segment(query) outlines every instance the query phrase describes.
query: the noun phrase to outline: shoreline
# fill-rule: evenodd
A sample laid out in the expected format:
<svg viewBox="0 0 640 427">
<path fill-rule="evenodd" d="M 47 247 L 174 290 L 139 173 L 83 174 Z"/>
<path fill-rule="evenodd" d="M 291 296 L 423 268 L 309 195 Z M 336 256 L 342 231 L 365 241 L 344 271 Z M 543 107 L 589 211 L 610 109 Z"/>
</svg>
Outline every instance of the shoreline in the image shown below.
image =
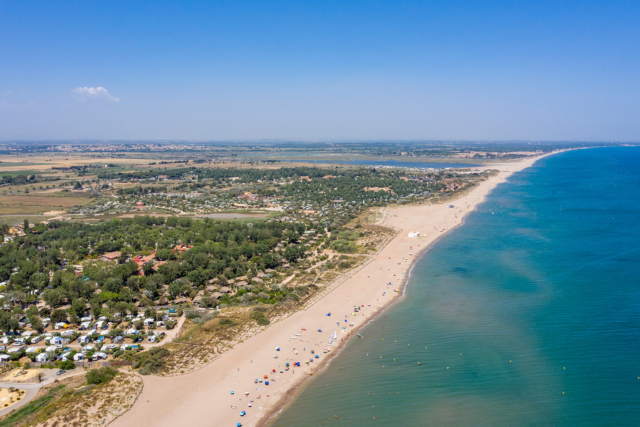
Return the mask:
<svg viewBox="0 0 640 427">
<path fill-rule="evenodd" d="M 421 204 L 389 208 L 388 214 L 378 223 L 399 231 L 397 235 L 375 254 L 372 261 L 312 305 L 274 324 L 222 354 L 213 362 L 199 370 L 168 378 L 150 376 L 144 377 L 144 389 L 135 405 L 111 424 L 115 426 L 143 425 L 153 418 L 156 426 L 193 425 L 234 425 L 241 420 L 244 427 L 270 425 L 281 412 L 294 402 L 298 394 L 310 383 L 309 379 L 325 370 L 359 331 L 404 297 L 412 269 L 416 262 L 424 256 L 436 241 L 453 229 L 464 223 L 463 218 L 476 208 L 496 186 L 506 181 L 512 174 L 531 166 L 542 158 L 563 152 L 559 151 L 515 162 L 484 166 L 484 169 L 498 169 L 499 173 L 482 182 L 454 201 L 435 205 Z M 284 362 L 303 362 L 305 355 L 300 347 L 317 350 L 318 362 L 291 368 L 290 372 L 276 373 L 283 368 Z M 325 355 L 321 348 L 327 348 L 326 331 L 340 330 L 336 318 L 345 320 L 340 341 Z M 268 372 L 271 384 L 254 383 L 254 379 L 261 378 Z M 427 232 L 421 239 L 407 237 L 409 231 Z M 239 414 L 244 409 L 248 414 L 241 418 Z M 354 306 L 362 307 L 356 316 Z M 345 325 L 350 322 L 354 323 L 353 328 Z M 454 209 L 449 208 L 448 204 L 456 204 Z M 276 354 L 275 347 L 282 348 Z M 251 393 L 245 398 L 244 391 Z M 248 408 L 249 399 L 253 406 Z"/>
<path fill-rule="evenodd" d="M 455 229 L 464 225 L 466 215 L 476 210 L 478 205 L 484 202 L 486 196 L 492 192 L 499 184 L 506 182 L 506 179 L 515 173 L 532 166 L 540 159 L 569 150 L 561 150 L 550 153 L 534 158 L 532 162 L 526 166 L 516 170 L 511 171 L 505 176 L 503 180 L 494 184 L 483 197 L 481 202 L 475 205 L 473 210 L 467 212 L 460 219 L 460 223 L 455 225 L 432 241 L 415 256 L 406 270 L 406 274 L 400 287 L 401 292 L 387 304 L 383 306 L 369 317 L 366 322 L 354 329 L 346 341 L 342 341 L 337 351 L 319 365 L 317 375 L 329 368 L 331 362 L 339 356 L 351 340 L 353 334 L 357 334 L 377 319 L 382 313 L 398 304 L 404 299 L 411 275 L 413 269 L 419 260 L 423 258 L 433 247 L 435 243 L 439 241 Z M 257 425 L 259 427 L 268 427 L 276 420 L 277 416 L 294 403 L 297 396 L 312 382 L 313 376 L 311 374 L 298 385 L 288 390 L 281 400 L 272 411 L 264 416 Z M 492 165 L 487 165 L 482 167 L 490 170 Z M 466 196 L 463 196 L 451 201 L 454 202 L 461 199 Z M 473 188 L 467 195 L 480 187 Z"/>
</svg>

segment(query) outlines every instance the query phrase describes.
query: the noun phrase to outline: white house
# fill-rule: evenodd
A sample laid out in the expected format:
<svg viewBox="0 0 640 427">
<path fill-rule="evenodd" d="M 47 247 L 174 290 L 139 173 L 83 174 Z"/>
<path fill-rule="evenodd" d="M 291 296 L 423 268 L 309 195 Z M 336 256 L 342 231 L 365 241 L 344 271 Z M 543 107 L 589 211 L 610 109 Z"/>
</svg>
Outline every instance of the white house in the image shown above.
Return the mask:
<svg viewBox="0 0 640 427">
<path fill-rule="evenodd" d="M 82 348 L 82 353 L 85 353 L 94 350 L 95 347 L 91 345 L 87 345 Z"/>
<path fill-rule="evenodd" d="M 85 358 L 84 354 L 78 353 L 77 353 L 73 356 L 73 360 L 76 361 L 83 361 Z"/>
<path fill-rule="evenodd" d="M 10 356 L 5 354 L 1 354 L 3 355 L 0 355 L 0 362 L 6 362 L 10 361 Z"/>
<path fill-rule="evenodd" d="M 36 357 L 36 362 L 47 362 L 48 360 L 48 356 L 46 352 L 44 353 L 38 354 Z"/>
<path fill-rule="evenodd" d="M 83 335 L 78 338 L 78 342 L 81 344 L 87 344 L 91 342 L 91 338 L 87 335 Z"/>
<path fill-rule="evenodd" d="M 39 350 L 39 348 L 37 347 L 28 347 L 26 351 L 26 353 L 30 353 L 29 354 L 33 353 L 37 353 Z"/>
<path fill-rule="evenodd" d="M 34 344 L 39 342 L 40 340 L 41 342 L 41 338 L 40 336 L 36 336 L 32 338 L 31 339 L 31 343 Z"/>
<path fill-rule="evenodd" d="M 93 355 L 92 360 L 94 361 L 103 360 L 107 359 L 108 356 L 107 353 L 101 352 L 97 352 Z"/>
</svg>

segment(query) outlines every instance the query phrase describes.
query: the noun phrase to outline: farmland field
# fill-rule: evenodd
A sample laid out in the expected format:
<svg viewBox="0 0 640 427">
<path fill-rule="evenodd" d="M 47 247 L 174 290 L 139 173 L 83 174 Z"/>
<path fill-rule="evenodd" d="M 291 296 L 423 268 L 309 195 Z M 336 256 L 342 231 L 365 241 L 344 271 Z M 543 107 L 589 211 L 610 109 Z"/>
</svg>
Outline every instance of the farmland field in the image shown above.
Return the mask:
<svg viewBox="0 0 640 427">
<path fill-rule="evenodd" d="M 3 195 L 0 199 L 0 215 L 29 214 L 34 214 L 41 213 L 53 210 L 63 210 L 77 205 L 80 206 L 88 203 L 92 200 L 86 197 L 42 196 L 37 195 L 31 196 L 26 195 L 10 196 Z"/>
</svg>

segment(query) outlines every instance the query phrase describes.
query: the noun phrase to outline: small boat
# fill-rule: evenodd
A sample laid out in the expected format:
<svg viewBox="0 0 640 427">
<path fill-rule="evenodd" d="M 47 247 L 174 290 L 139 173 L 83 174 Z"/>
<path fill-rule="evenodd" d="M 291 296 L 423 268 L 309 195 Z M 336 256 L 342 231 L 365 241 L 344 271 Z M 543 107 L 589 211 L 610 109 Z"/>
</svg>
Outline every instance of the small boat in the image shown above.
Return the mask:
<svg viewBox="0 0 640 427">
<path fill-rule="evenodd" d="M 357 335 L 361 338 L 364 338 L 362 335 L 358 333 Z"/>
</svg>

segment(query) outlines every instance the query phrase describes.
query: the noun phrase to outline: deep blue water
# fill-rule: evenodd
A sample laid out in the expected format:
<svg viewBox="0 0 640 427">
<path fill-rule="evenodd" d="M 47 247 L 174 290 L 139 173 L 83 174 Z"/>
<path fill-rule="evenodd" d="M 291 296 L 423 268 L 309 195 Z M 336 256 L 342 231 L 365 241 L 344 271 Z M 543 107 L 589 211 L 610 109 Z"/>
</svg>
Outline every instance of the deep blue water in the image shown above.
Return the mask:
<svg viewBox="0 0 640 427">
<path fill-rule="evenodd" d="M 337 359 L 305 389 L 299 398 L 277 418 L 276 427 L 332 425 L 423 426 L 640 426 L 640 148 L 606 148 L 568 152 L 545 158 L 494 190 L 483 205 L 467 217 L 465 225 L 456 229 L 435 244 L 413 268 L 405 298 L 363 330 L 364 339 L 354 339 Z M 337 414 L 340 421 L 328 419 Z"/>
<path fill-rule="evenodd" d="M 321 160 L 291 160 L 289 161 L 327 164 L 327 163 L 359 165 L 376 166 L 404 167 L 411 168 L 471 168 L 481 166 L 477 164 L 456 163 L 416 162 L 407 162 L 391 160 L 353 160 L 343 161 Z"/>
</svg>

